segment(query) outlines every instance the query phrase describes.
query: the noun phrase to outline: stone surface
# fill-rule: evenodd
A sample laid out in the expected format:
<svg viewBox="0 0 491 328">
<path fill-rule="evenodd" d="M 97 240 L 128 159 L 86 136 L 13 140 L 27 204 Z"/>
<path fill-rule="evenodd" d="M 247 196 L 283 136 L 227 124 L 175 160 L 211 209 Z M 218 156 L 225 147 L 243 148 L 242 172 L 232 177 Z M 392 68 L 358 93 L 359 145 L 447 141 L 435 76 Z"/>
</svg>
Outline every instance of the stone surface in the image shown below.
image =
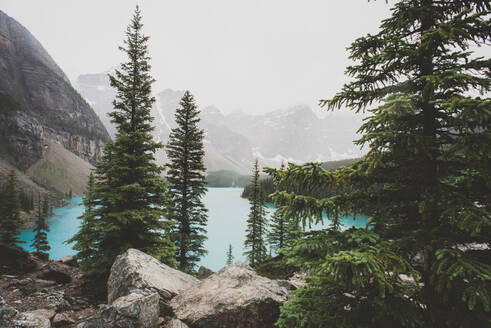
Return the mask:
<svg viewBox="0 0 491 328">
<path fill-rule="evenodd" d="M 228 266 L 204 280 L 197 286 L 183 292 L 172 300 L 170 304 L 177 318 L 192 328 L 272 328 L 278 317 L 280 305 L 288 299 L 288 290 L 276 281 L 257 275 L 251 267 L 241 262 Z"/>
<path fill-rule="evenodd" d="M 47 264 L 41 268 L 41 271 L 38 276 L 42 279 L 54 281 L 61 284 L 69 283 L 71 281 L 71 277 L 68 271 L 61 265 L 57 263 L 52 262 Z"/>
<path fill-rule="evenodd" d="M 78 325 L 77 328 L 104 328 L 108 327 L 131 328 L 157 328 L 159 324 L 159 296 L 156 292 L 149 295 L 145 295 L 141 293 L 133 293 L 116 299 L 111 305 L 106 307 L 99 316 L 90 319 Z"/>
<path fill-rule="evenodd" d="M 210 276 L 215 273 L 215 272 L 208 268 L 203 266 L 200 266 L 198 270 L 198 276 L 200 279 L 204 279 Z"/>
<path fill-rule="evenodd" d="M 163 327 L 166 328 L 189 328 L 189 326 L 188 326 L 180 320 L 174 318 L 169 321 L 165 323 L 164 323 Z"/>
<path fill-rule="evenodd" d="M 5 302 L 3 298 L 0 295 L 0 327 L 7 326 L 7 322 L 9 322 L 11 318 L 18 314 L 18 311 L 14 308 Z"/>
<path fill-rule="evenodd" d="M 74 324 L 76 322 L 66 313 L 57 313 L 54 317 L 52 321 L 53 328 L 54 327 L 67 327 Z"/>
<path fill-rule="evenodd" d="M 39 309 L 34 311 L 24 312 L 18 315 L 18 320 L 14 321 L 14 327 L 33 328 L 51 328 L 51 320 L 55 315 L 55 311 L 43 309 Z"/>
<path fill-rule="evenodd" d="M 200 282 L 197 278 L 171 268 L 152 257 L 136 249 L 130 249 L 117 257 L 111 269 L 110 275 L 107 283 L 108 287 L 108 303 L 111 304 L 119 297 L 127 295 L 134 289 L 144 289 L 156 291 L 160 296 L 161 315 L 163 316 L 171 314 L 168 302 L 175 296 L 185 290 L 195 286 Z"/>
</svg>

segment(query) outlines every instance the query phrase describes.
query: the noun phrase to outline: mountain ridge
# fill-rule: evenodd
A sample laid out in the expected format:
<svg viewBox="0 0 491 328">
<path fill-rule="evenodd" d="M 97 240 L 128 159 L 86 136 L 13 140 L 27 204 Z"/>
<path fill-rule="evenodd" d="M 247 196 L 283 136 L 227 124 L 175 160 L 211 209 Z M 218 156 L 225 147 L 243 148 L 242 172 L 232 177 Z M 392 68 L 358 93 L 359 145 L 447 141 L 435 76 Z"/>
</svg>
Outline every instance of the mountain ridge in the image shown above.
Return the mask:
<svg viewBox="0 0 491 328">
<path fill-rule="evenodd" d="M 80 174 L 87 176 L 92 164 L 101 159 L 103 146 L 110 138 L 102 122 L 83 97 L 74 89 L 66 75 L 38 40 L 23 26 L 13 18 L 0 10 L 0 160 L 7 165 L 11 165 L 30 178 L 39 183 L 40 177 L 33 168 L 40 165 L 48 155 L 58 159 L 67 159 L 85 169 Z M 76 178 L 66 175 L 61 181 L 58 176 L 56 185 L 50 183 L 55 180 L 45 177 L 38 190 L 44 194 L 48 189 L 60 198 L 72 188 L 79 195 L 85 188 L 85 176 Z M 71 154 L 64 154 L 65 150 Z"/>
<path fill-rule="evenodd" d="M 330 161 L 361 156 L 361 152 L 349 141 L 356 139 L 356 131 L 361 122 L 361 118 L 356 119 L 352 117 L 318 118 L 309 106 L 298 105 L 285 109 L 278 109 L 262 114 L 250 114 L 237 111 L 225 115 L 216 105 L 201 106 L 200 125 L 205 131 L 205 164 L 207 171 L 232 170 L 241 174 L 248 174 L 255 158 L 259 158 L 261 165 L 279 167 L 284 162 Z M 114 126 L 106 119 L 107 113 L 113 110 L 110 100 L 114 95 L 114 91 L 110 89 L 108 77 L 103 74 L 86 74 L 78 77 L 76 84 L 80 92 L 94 107 L 109 131 L 114 131 Z M 171 129 L 175 127 L 174 114 L 185 91 L 168 89 L 155 93 L 156 102 L 152 108 L 155 130 L 153 134 L 156 140 L 166 142 Z M 166 162 L 165 151 L 156 158 L 161 165 Z"/>
</svg>

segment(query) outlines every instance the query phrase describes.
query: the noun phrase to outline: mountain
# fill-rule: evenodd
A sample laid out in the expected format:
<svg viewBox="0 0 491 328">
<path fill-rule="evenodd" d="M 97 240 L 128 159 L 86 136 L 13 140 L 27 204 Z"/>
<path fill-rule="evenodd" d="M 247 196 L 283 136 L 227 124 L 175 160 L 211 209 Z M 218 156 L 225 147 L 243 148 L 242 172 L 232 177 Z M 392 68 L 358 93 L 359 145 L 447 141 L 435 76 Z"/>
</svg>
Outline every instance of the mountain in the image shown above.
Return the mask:
<svg viewBox="0 0 491 328">
<path fill-rule="evenodd" d="M 14 19 L 0 11 L 0 164 L 11 165 L 28 175 L 32 179 L 50 190 L 60 193 L 65 193 L 72 189 L 79 194 L 83 191 L 89 170 L 101 157 L 104 143 L 110 139 L 109 134 L 98 116 L 89 105 L 72 86 L 64 73 L 43 47 L 30 32 Z M 78 163 L 76 172 L 70 172 L 70 168 L 64 167 L 68 163 Z"/>
<path fill-rule="evenodd" d="M 361 151 L 353 145 L 352 140 L 356 139 L 356 130 L 361 124 L 361 119 L 350 116 L 329 116 L 320 120 L 309 107 L 300 106 L 272 111 L 262 115 L 253 115 L 241 112 L 235 112 L 225 115 L 215 105 L 201 107 L 201 125 L 205 131 L 205 164 L 209 172 L 229 170 L 248 175 L 255 157 L 259 158 L 261 165 L 279 167 L 282 162 L 331 161 L 361 156 Z M 104 118 L 112 109 L 111 102 L 115 93 L 110 87 L 106 74 L 89 74 L 78 77 L 77 84 L 80 92 L 97 111 L 109 131 L 113 131 L 114 127 Z M 154 135 L 156 140 L 166 142 L 170 131 L 175 125 L 174 114 L 184 92 L 167 89 L 155 95 L 156 102 L 152 110 L 155 128 Z M 161 164 L 166 161 L 164 152 L 156 157 Z"/>
</svg>

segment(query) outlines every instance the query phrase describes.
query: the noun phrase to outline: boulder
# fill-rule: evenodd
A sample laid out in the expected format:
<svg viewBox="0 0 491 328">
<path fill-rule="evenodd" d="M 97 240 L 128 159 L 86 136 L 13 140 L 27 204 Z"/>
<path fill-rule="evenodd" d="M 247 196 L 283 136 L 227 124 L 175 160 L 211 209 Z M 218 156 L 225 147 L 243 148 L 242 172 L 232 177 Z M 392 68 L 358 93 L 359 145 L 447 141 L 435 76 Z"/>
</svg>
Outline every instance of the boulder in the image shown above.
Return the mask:
<svg viewBox="0 0 491 328">
<path fill-rule="evenodd" d="M 288 299 L 288 290 L 276 281 L 257 275 L 251 267 L 244 263 L 239 262 L 228 266 L 200 282 L 195 288 L 189 289 L 176 296 L 170 303 L 174 313 L 177 318 L 192 328 L 272 328 L 279 317 L 279 306 Z"/>
<path fill-rule="evenodd" d="M 189 326 L 188 326 L 184 323 L 178 319 L 176 319 L 174 318 L 167 322 L 161 327 L 166 328 L 189 328 Z"/>
<path fill-rule="evenodd" d="M 0 327 L 9 327 L 10 325 L 11 319 L 18 314 L 18 311 L 14 308 L 6 303 L 2 297 L 0 295 Z"/>
<path fill-rule="evenodd" d="M 198 276 L 200 279 L 204 279 L 215 273 L 215 272 L 208 268 L 203 266 L 200 266 L 198 270 Z"/>
<path fill-rule="evenodd" d="M 49 280 L 54 281 L 60 284 L 65 284 L 71 282 L 71 277 L 69 271 L 64 266 L 57 263 L 52 262 L 47 264 L 41 268 L 41 272 L 38 275 L 38 277 L 45 280 Z"/>
<path fill-rule="evenodd" d="M 112 304 L 104 309 L 101 314 L 84 322 L 77 325 L 77 328 L 104 328 L 108 327 L 131 328 L 157 328 L 159 324 L 159 295 L 157 292 L 147 295 L 141 291 L 117 298 Z"/>
<path fill-rule="evenodd" d="M 73 266 L 77 266 L 77 260 L 73 257 L 75 256 L 65 256 L 61 258 L 60 257 L 59 262 L 60 262 L 67 265 Z"/>
<path fill-rule="evenodd" d="M 172 298 L 183 291 L 195 286 L 200 282 L 197 278 L 174 269 L 160 262 L 154 258 L 136 249 L 129 249 L 124 253 L 117 257 L 111 269 L 109 278 L 107 283 L 108 287 L 108 303 L 111 304 L 118 298 L 129 294 L 132 290 L 137 289 L 156 291 L 160 297 L 160 312 L 161 316 L 167 316 L 172 314 L 169 302 Z"/>
<path fill-rule="evenodd" d="M 51 328 L 51 320 L 55 315 L 55 311 L 44 309 L 39 309 L 34 311 L 24 312 L 18 315 L 18 320 L 14 321 L 14 327 L 33 328 Z"/>
<path fill-rule="evenodd" d="M 69 315 L 68 313 L 57 313 L 54 317 L 52 321 L 53 326 L 56 327 L 67 327 L 73 325 L 75 322 Z"/>
</svg>

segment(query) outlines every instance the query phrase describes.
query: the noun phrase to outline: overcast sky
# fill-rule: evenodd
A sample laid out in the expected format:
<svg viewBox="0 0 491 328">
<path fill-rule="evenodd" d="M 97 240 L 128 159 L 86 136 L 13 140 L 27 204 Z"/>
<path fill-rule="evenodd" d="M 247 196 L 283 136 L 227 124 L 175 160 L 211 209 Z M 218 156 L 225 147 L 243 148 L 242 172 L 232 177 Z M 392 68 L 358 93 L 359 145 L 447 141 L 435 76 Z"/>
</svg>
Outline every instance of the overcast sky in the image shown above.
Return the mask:
<svg viewBox="0 0 491 328">
<path fill-rule="evenodd" d="M 0 8 L 29 29 L 73 81 L 81 74 L 103 72 L 120 63 L 123 58 L 117 47 L 122 43 L 125 30 L 136 4 L 140 4 L 143 14 L 144 32 L 150 36 L 150 54 L 152 58 L 152 72 L 157 81 L 153 91 L 160 91 L 166 88 L 192 90 L 201 106 L 214 104 L 226 113 L 239 109 L 245 112 L 258 113 L 305 103 L 318 111 L 318 100 L 332 96 L 347 80 L 343 73 L 348 63 L 346 48 L 356 38 L 367 33 L 376 33 L 381 20 L 389 15 L 389 10 L 394 1 L 340 0 L 145 0 L 0 0 Z"/>
</svg>

